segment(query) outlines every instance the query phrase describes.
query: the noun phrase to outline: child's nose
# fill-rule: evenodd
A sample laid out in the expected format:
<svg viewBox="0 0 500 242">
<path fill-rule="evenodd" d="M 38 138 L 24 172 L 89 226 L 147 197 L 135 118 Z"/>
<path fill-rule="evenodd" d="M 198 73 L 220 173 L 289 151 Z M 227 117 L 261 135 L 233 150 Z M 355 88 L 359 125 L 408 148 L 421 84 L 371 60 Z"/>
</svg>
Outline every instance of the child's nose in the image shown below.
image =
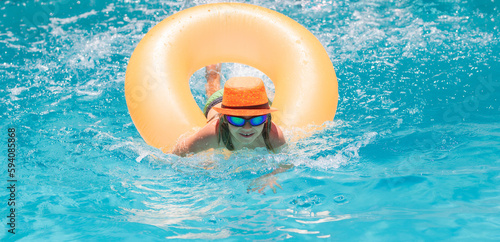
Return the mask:
<svg viewBox="0 0 500 242">
<path fill-rule="evenodd" d="M 243 128 L 248 129 L 252 128 L 252 124 L 251 126 L 250 122 L 245 122 L 245 126 L 244 124 Z"/>
</svg>

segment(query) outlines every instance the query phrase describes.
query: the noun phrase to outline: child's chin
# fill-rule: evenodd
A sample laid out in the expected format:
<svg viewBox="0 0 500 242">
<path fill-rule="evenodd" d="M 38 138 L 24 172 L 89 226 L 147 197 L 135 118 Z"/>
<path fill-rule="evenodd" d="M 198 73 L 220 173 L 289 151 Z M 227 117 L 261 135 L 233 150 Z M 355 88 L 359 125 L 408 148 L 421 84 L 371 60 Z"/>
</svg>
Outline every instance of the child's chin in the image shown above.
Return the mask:
<svg viewBox="0 0 500 242">
<path fill-rule="evenodd" d="M 254 137 L 248 138 L 240 137 L 239 136 L 238 141 L 241 143 L 245 145 L 251 144 L 255 139 Z"/>
</svg>

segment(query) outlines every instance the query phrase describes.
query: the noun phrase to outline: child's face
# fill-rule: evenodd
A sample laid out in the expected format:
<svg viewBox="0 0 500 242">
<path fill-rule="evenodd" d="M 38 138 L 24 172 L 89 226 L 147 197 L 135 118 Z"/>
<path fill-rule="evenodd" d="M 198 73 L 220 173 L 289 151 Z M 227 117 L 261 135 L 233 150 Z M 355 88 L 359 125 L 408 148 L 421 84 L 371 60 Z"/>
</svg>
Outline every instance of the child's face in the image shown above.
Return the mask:
<svg viewBox="0 0 500 242">
<path fill-rule="evenodd" d="M 258 136 L 259 137 L 263 130 L 264 125 L 265 121 L 263 124 L 257 126 L 253 126 L 249 123 L 251 122 L 246 122 L 244 126 L 240 127 L 237 127 L 230 124 L 228 124 L 229 130 L 231 134 L 236 140 L 236 141 L 245 145 L 250 144 L 256 140 Z M 254 117 L 250 116 L 244 116 L 243 118 L 246 119 L 250 119 Z"/>
</svg>

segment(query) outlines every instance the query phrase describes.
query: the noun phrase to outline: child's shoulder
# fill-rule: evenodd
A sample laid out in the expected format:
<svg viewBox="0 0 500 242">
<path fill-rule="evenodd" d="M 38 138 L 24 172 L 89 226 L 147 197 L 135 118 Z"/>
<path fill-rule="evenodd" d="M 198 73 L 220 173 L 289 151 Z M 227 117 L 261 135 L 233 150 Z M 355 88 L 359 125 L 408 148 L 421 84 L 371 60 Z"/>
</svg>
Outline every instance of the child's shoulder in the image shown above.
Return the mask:
<svg viewBox="0 0 500 242">
<path fill-rule="evenodd" d="M 270 140 L 273 147 L 280 147 L 285 144 L 286 144 L 286 141 L 283 133 L 280 127 L 278 126 L 273 122 L 272 123 L 270 134 Z"/>
<path fill-rule="evenodd" d="M 177 142 L 176 146 L 174 149 L 173 153 L 179 155 L 183 156 L 191 153 L 195 153 L 199 152 L 213 148 L 218 148 L 218 145 L 216 129 L 216 122 L 211 121 L 192 135 L 188 137 Z"/>
<path fill-rule="evenodd" d="M 196 135 L 198 136 L 197 138 L 204 141 L 212 143 L 213 142 L 217 143 L 217 131 L 218 119 L 214 119 L 209 122 L 202 128 L 198 131 Z"/>
</svg>

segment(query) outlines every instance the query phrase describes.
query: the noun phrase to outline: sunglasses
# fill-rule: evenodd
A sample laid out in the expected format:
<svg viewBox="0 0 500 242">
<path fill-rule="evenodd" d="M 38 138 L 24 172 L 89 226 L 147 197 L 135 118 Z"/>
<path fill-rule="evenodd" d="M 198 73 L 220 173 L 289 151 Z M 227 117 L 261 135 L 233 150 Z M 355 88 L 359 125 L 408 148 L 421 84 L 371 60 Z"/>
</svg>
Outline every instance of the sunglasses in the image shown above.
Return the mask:
<svg viewBox="0 0 500 242">
<path fill-rule="evenodd" d="M 234 126 L 238 127 L 242 127 L 248 122 L 253 126 L 258 126 L 264 123 L 267 119 L 267 115 L 257 116 L 249 119 L 245 119 L 241 117 L 232 116 L 226 115 L 226 118 L 229 123 Z"/>
</svg>

